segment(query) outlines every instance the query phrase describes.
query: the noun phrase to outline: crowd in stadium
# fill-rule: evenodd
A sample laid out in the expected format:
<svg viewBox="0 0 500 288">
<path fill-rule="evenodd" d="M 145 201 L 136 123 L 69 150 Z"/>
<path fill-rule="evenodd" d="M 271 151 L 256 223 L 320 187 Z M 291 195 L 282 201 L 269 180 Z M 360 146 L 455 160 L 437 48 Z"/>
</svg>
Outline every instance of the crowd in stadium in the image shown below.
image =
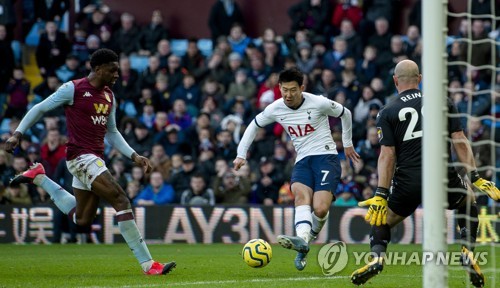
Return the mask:
<svg viewBox="0 0 500 288">
<path fill-rule="evenodd" d="M 125 12 L 115 18 L 108 7 L 95 1 L 80 1 L 81 7 L 72 38 L 60 30 L 69 1 L 34 1 L 33 12 L 37 20 L 32 30 L 43 28 L 42 34 L 27 35 L 36 43 L 36 62 L 44 82 L 34 87 L 25 77 L 21 59 L 11 37 L 12 25 L 0 24 L 0 130 L 2 143 L 10 136 L 27 110 L 53 93 L 62 83 L 86 76 L 90 70 L 88 56 L 99 48 L 110 48 L 120 55 L 120 78 L 112 89 L 119 104 L 117 114 L 120 131 L 134 150 L 150 159 L 155 170 L 149 176 L 108 145 L 105 153 L 108 167 L 135 205 L 188 204 L 294 204 L 288 183 L 295 155 L 287 134 L 279 124 L 260 129 L 248 156 L 249 164 L 236 173 L 231 166 L 236 154 L 236 148 L 248 122 L 269 104 L 281 97 L 277 81 L 277 73 L 286 67 L 297 66 L 306 74 L 306 91 L 327 97 L 344 105 L 353 112 L 353 139 L 363 164 L 354 166 L 342 160 L 342 180 L 335 194 L 337 199 L 334 205 L 351 206 L 371 197 L 377 185 L 376 169 L 379 149 L 375 118 L 380 108 L 396 95 L 392 78 L 394 65 L 404 59 L 410 59 L 421 65 L 422 49 L 420 12 L 418 3 L 412 11 L 408 28 L 401 35 L 394 34 L 392 1 L 363 1 L 363 7 L 355 0 L 297 0 L 287 10 L 293 25 L 288 33 L 278 36 L 270 26 L 258 37 L 251 38 L 245 34 L 245 20 L 237 2 L 229 0 L 215 0 L 209 17 L 210 39 L 182 39 L 186 49 L 178 49 L 179 39 L 171 39 L 160 11 L 152 11 L 150 24 L 136 25 L 133 13 Z M 456 62 L 469 60 L 472 66 L 499 65 L 493 58 L 495 46 L 486 42 L 470 45 L 459 39 L 469 37 L 475 40 L 500 37 L 499 29 L 488 19 L 468 21 L 463 19 L 457 32 L 449 37 L 447 44 L 451 65 L 448 71 L 449 93 L 461 113 L 468 113 L 474 116 L 500 115 L 500 101 L 492 102 L 491 89 L 499 89 L 500 77 L 489 69 L 478 70 Z M 0 149 L 0 204 L 26 204 L 49 203 L 50 199 L 42 189 L 29 186 L 8 187 L 9 179 L 35 162 L 43 163 L 48 176 L 71 192 L 71 177 L 65 162 L 65 118 L 62 110 L 47 115 L 26 134 L 13 156 Z M 493 134 L 499 142 L 500 123 L 486 119 L 480 121 L 463 117 L 464 122 L 472 141 L 490 140 Z M 491 144 L 473 146 L 478 167 L 500 167 L 499 159 L 495 164 Z M 332 134 L 342 159 L 342 148 L 340 120 L 332 118 L 330 123 Z M 472 0 L 473 14 L 490 13 L 488 1 Z M 488 180 L 497 179 L 493 169 L 479 169 L 481 176 Z M 148 201 L 154 193 L 156 201 Z M 480 197 L 479 201 L 487 201 L 487 197 Z"/>
</svg>

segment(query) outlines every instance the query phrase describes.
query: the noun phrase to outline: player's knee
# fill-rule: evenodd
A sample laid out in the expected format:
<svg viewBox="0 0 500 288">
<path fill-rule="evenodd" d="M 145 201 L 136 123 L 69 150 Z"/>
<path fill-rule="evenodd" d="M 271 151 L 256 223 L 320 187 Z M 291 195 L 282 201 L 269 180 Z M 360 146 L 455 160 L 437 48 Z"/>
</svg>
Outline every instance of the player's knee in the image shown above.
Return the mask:
<svg viewBox="0 0 500 288">
<path fill-rule="evenodd" d="M 303 193 L 297 193 L 295 196 L 295 206 L 308 205 L 310 205 L 310 197 L 308 197 Z"/>
<path fill-rule="evenodd" d="M 314 214 L 319 218 L 324 218 L 328 214 L 330 206 L 325 204 L 323 205 L 315 205 L 314 210 Z"/>
</svg>

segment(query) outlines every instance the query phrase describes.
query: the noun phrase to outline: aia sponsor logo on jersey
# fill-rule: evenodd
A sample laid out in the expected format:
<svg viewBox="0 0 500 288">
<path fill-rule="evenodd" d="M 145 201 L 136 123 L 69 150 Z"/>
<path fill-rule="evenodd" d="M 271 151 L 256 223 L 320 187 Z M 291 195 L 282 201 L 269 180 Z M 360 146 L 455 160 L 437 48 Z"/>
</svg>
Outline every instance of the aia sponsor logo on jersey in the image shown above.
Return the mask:
<svg viewBox="0 0 500 288">
<path fill-rule="evenodd" d="M 315 131 L 314 127 L 309 124 L 307 124 L 302 126 L 300 125 L 294 126 L 296 127 L 290 126 L 288 128 L 288 132 L 290 136 L 300 137 L 305 136 Z"/>
</svg>

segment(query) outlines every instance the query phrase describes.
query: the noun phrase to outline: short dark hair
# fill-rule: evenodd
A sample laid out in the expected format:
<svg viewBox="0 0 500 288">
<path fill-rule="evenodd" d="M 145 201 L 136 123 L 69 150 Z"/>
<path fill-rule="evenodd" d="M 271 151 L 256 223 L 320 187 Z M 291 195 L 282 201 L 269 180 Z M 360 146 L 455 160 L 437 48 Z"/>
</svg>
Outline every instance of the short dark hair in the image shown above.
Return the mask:
<svg viewBox="0 0 500 288">
<path fill-rule="evenodd" d="M 118 56 L 115 52 L 109 49 L 103 48 L 97 50 L 91 55 L 90 60 L 90 64 L 92 69 L 95 69 L 96 67 L 101 65 L 119 61 L 119 57 Z"/>
<path fill-rule="evenodd" d="M 298 83 L 300 87 L 301 86 L 303 85 L 303 81 L 304 75 L 298 68 L 294 67 L 284 70 L 282 70 L 279 75 L 278 83 L 288 82 L 292 82 L 294 81 Z"/>
</svg>

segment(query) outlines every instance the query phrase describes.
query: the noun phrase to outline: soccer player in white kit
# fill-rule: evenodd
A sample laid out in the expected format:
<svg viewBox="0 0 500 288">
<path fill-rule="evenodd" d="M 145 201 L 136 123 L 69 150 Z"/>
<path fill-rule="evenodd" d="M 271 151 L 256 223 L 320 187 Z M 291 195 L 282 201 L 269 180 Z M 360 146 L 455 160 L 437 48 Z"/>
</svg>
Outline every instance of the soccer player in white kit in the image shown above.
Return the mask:
<svg viewBox="0 0 500 288">
<path fill-rule="evenodd" d="M 340 104 L 325 97 L 304 92 L 303 73 L 295 67 L 279 72 L 279 87 L 283 98 L 275 101 L 258 114 L 247 128 L 238 146 L 236 158 L 233 162 L 235 171 L 245 164 L 247 152 L 256 135 L 258 128 L 276 122 L 282 125 L 290 137 L 297 153 L 296 160 L 291 179 L 291 190 L 295 196 L 295 227 L 297 236 L 279 235 L 277 240 L 282 247 L 295 250 L 298 252 L 294 262 L 297 270 L 303 270 L 306 265 L 306 257 L 309 250 L 309 242 L 317 236 L 328 218 L 330 207 L 334 198 L 333 194 L 340 180 L 341 170 L 336 148 L 329 127 L 328 116 L 339 117 L 342 123 L 342 140 L 346 159 L 358 162 L 359 156 L 354 149 L 352 141 L 352 121 L 351 112 Z"/>
</svg>

